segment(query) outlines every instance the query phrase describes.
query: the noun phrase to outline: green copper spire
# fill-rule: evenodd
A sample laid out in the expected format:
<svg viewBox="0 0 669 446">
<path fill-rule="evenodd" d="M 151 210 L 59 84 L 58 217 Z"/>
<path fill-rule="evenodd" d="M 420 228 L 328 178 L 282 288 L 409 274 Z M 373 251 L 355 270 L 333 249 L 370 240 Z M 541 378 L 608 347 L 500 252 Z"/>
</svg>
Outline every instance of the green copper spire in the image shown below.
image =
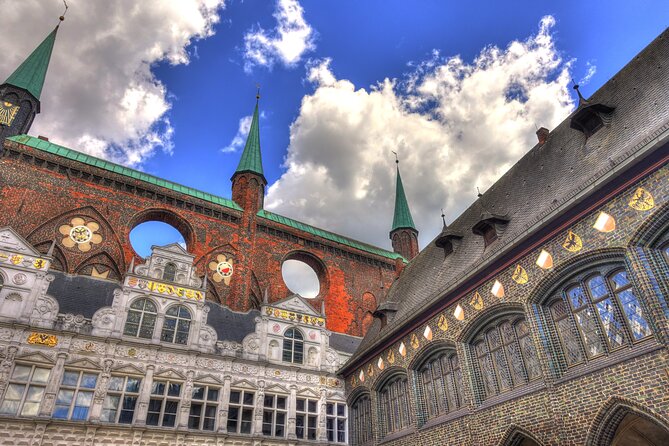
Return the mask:
<svg viewBox="0 0 669 446">
<path fill-rule="evenodd" d="M 397 168 L 396 192 L 395 201 L 395 205 L 393 222 L 391 232 L 400 228 L 407 228 L 416 229 L 414 224 L 404 190 L 398 165 Z"/>
<path fill-rule="evenodd" d="M 44 83 L 58 28 L 58 25 L 14 72 L 9 77 L 5 82 L 16 87 L 24 89 L 34 96 L 35 98 L 39 100 Z"/>
<path fill-rule="evenodd" d="M 237 168 L 235 173 L 248 172 L 256 173 L 264 177 L 262 165 L 259 134 L 258 115 L 258 104 L 259 94 L 256 96 L 257 100 L 247 140 Z"/>
</svg>

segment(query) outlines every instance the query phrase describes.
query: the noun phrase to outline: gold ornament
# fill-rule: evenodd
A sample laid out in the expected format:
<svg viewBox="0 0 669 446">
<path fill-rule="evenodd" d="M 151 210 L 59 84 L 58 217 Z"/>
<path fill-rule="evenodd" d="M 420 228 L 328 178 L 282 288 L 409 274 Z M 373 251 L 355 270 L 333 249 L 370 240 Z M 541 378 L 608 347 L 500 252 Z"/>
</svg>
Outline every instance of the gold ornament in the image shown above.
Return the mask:
<svg viewBox="0 0 669 446">
<path fill-rule="evenodd" d="M 233 273 L 233 258 L 228 259 L 224 254 L 218 254 L 216 259 L 211 261 L 208 265 L 208 267 L 213 273 L 212 277 L 215 282 L 220 283 L 222 280 L 226 285 L 230 284 L 231 277 Z"/>
<path fill-rule="evenodd" d="M 69 225 L 61 225 L 58 230 L 61 234 L 65 236 L 61 241 L 62 245 L 68 248 L 73 248 L 76 246 L 80 251 L 85 252 L 90 251 L 92 247 L 91 244 L 97 244 L 101 243 L 103 239 L 101 235 L 95 232 L 99 230 L 100 226 L 97 222 L 93 221 L 86 222 L 82 217 L 76 217 L 71 220 Z"/>
<path fill-rule="evenodd" d="M 448 321 L 444 314 L 441 314 L 437 322 L 437 326 L 444 332 L 448 330 Z"/>
<path fill-rule="evenodd" d="M 583 245 L 582 240 L 578 235 L 570 230 L 568 233 L 566 238 L 562 245 L 564 249 L 570 252 L 577 252 L 581 250 Z"/>
<path fill-rule="evenodd" d="M 418 348 L 420 344 L 419 340 L 415 333 L 413 335 L 412 333 L 410 340 L 410 344 L 414 350 L 418 349 Z"/>
<path fill-rule="evenodd" d="M 470 305 L 476 310 L 480 310 L 484 308 L 484 303 L 482 298 L 480 294 L 479 294 L 477 290 L 470 301 Z"/>
<path fill-rule="evenodd" d="M 11 126 L 18 112 L 20 107 L 9 102 L 5 101 L 0 101 L 0 123 L 7 126 Z"/>
<path fill-rule="evenodd" d="M 640 211 L 644 211 L 652 209 L 655 206 L 654 199 L 651 193 L 644 189 L 639 187 L 634 194 L 629 202 L 629 206 L 634 209 Z"/>
<path fill-rule="evenodd" d="M 29 344 L 40 345 L 44 345 L 51 348 L 56 346 L 58 342 L 57 336 L 44 333 L 33 332 L 28 336 L 27 341 Z"/>
<path fill-rule="evenodd" d="M 512 275 L 512 278 L 516 283 L 521 284 L 525 284 L 529 281 L 528 275 L 525 269 L 519 264 L 518 264 L 515 269 Z"/>
</svg>

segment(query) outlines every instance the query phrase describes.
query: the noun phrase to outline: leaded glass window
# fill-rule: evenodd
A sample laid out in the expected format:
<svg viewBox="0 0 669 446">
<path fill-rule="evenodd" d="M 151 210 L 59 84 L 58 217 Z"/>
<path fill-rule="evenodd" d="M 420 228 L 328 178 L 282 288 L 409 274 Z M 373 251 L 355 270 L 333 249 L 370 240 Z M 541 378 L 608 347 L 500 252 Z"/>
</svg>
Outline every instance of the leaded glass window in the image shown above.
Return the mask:
<svg viewBox="0 0 669 446">
<path fill-rule="evenodd" d="M 379 392 L 381 427 L 382 434 L 385 435 L 402 430 L 410 426 L 411 420 L 409 401 L 407 377 L 403 375 L 398 375 L 389 379 L 384 385 Z"/>
<path fill-rule="evenodd" d="M 265 394 L 263 404 L 263 435 L 272 436 L 281 438 L 285 437 L 287 417 L 287 397 L 282 395 Z"/>
<path fill-rule="evenodd" d="M 502 393 L 541 377 L 541 370 L 535 345 L 531 337 L 529 327 L 523 316 L 494 321 L 473 341 L 473 354 L 476 361 L 481 378 L 485 398 Z"/>
<path fill-rule="evenodd" d="M 462 378 L 457 357 L 454 352 L 442 352 L 427 360 L 419 370 L 420 383 L 422 391 L 422 398 L 427 418 L 432 418 L 440 414 L 455 410 L 461 406 L 462 402 Z"/>
<path fill-rule="evenodd" d="M 349 420 L 351 432 L 351 444 L 355 446 L 361 446 L 369 444 L 372 442 L 372 429 L 371 406 L 371 400 L 369 395 L 365 394 L 356 399 L 351 408 L 351 416 Z"/>
<path fill-rule="evenodd" d="M 166 281 L 174 282 L 176 277 L 177 266 L 173 263 L 167 263 L 164 268 L 163 272 L 162 279 Z"/>
<path fill-rule="evenodd" d="M 87 420 L 89 415 L 89 411 L 92 404 L 93 395 L 97 382 L 98 374 L 79 371 L 72 371 L 66 370 L 63 375 L 60 388 L 58 392 L 52 416 L 56 418 L 75 420 Z"/>
<path fill-rule="evenodd" d="M 110 379 L 101 414 L 101 420 L 105 422 L 128 424 L 132 424 L 135 412 L 135 408 L 139 393 L 142 378 L 126 376 L 112 376 Z"/>
<path fill-rule="evenodd" d="M 151 396 L 148 407 L 146 425 L 169 427 L 175 427 L 176 421 L 181 399 L 182 384 L 170 381 L 153 381 L 151 391 Z"/>
<path fill-rule="evenodd" d="M 296 403 L 296 435 L 298 439 L 316 440 L 317 436 L 318 410 L 318 400 L 314 399 L 301 398 L 297 398 Z"/>
<path fill-rule="evenodd" d="M 166 313 L 161 336 L 161 341 L 184 345 L 187 344 L 191 321 L 191 315 L 189 311 L 185 306 L 179 305 L 168 308 Z"/>
<path fill-rule="evenodd" d="M 51 369 L 30 365 L 16 364 L 9 380 L 0 409 L 0 414 L 12 416 L 37 416 L 44 394 L 46 385 L 48 381 Z"/>
<path fill-rule="evenodd" d="M 557 331 L 567 366 L 572 366 L 623 347 L 637 341 L 642 340 L 652 335 L 652 331 L 625 270 L 609 268 L 592 274 L 578 276 L 576 281 L 563 288 L 549 303 L 550 315 Z"/>
<path fill-rule="evenodd" d="M 347 423 L 346 412 L 346 403 L 328 402 L 326 406 L 326 428 L 327 438 L 329 442 L 346 443 L 346 432 Z"/>
<path fill-rule="evenodd" d="M 289 362 L 301 364 L 303 363 L 304 344 L 302 332 L 294 328 L 289 328 L 284 334 L 282 360 L 285 362 Z"/>
<path fill-rule="evenodd" d="M 151 339 L 153 335 L 157 313 L 157 309 L 154 303 L 149 298 L 141 298 L 136 300 L 130 305 L 124 329 L 124 335 L 138 337 L 147 339 Z"/>
</svg>

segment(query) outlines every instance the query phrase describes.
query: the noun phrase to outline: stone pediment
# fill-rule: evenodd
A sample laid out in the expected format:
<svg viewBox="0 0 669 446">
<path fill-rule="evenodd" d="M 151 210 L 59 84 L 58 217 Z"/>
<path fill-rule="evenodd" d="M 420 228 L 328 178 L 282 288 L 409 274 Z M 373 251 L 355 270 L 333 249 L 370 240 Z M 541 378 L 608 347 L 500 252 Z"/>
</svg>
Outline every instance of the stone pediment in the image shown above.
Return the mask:
<svg viewBox="0 0 669 446">
<path fill-rule="evenodd" d="M 231 383 L 231 387 L 238 389 L 245 389 L 256 390 L 256 386 L 255 386 L 250 382 L 247 380 L 243 379 L 241 380 L 235 381 Z"/>
<path fill-rule="evenodd" d="M 185 256 L 191 259 L 195 258 L 192 254 L 188 253 L 188 251 L 178 243 L 173 243 L 163 246 L 152 246 L 152 254 L 161 254 L 167 256 L 165 257 L 170 257 L 170 254 L 175 254 L 182 257 Z"/>
<path fill-rule="evenodd" d="M 320 313 L 315 310 L 307 300 L 296 294 L 276 302 L 271 305 L 272 307 L 277 308 L 308 315 L 313 316 L 321 316 Z"/>
<path fill-rule="evenodd" d="M 220 385 L 222 381 L 210 374 L 203 374 L 194 378 L 193 381 L 198 383 L 209 384 L 216 384 Z"/>
<path fill-rule="evenodd" d="M 162 369 L 157 373 L 154 376 L 159 378 L 176 379 L 174 378 L 184 380 L 186 377 L 182 374 L 172 368 L 165 368 L 167 369 Z"/>
<path fill-rule="evenodd" d="M 302 396 L 316 398 L 320 398 L 320 395 L 316 392 L 308 388 L 304 388 L 297 392 L 297 396 Z"/>
<path fill-rule="evenodd" d="M 126 364 L 112 369 L 114 373 L 120 373 L 132 375 L 144 375 L 145 371 L 136 366 L 132 364 Z"/>
<path fill-rule="evenodd" d="M 17 356 L 17 360 L 29 362 L 33 362 L 45 364 L 54 364 L 54 359 L 46 355 L 41 352 L 34 352 L 28 354 Z"/>
<path fill-rule="evenodd" d="M 282 386 L 278 385 L 270 385 L 265 388 L 265 392 L 276 393 L 289 394 L 290 392 L 288 389 Z"/>
<path fill-rule="evenodd" d="M 83 358 L 85 359 L 80 359 L 71 361 L 65 364 L 68 366 L 79 368 L 88 369 L 92 369 L 97 370 L 101 369 L 101 367 L 99 363 L 89 360 L 91 359 Z"/>
<path fill-rule="evenodd" d="M 8 251 L 20 254 L 28 254 L 36 256 L 42 256 L 42 254 L 36 250 L 24 239 L 10 227 L 0 228 L 0 250 Z"/>
</svg>

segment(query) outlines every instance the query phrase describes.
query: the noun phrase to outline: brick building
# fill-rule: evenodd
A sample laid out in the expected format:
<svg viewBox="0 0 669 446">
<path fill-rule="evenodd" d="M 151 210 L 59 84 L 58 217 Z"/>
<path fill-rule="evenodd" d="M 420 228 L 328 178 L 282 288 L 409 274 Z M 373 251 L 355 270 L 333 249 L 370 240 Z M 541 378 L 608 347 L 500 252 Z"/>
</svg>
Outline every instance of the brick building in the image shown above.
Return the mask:
<svg viewBox="0 0 669 446">
<path fill-rule="evenodd" d="M 399 177 L 396 218 L 391 232 L 394 253 L 264 210 L 263 204 L 266 182 L 263 173 L 257 100 L 248 138 L 232 181 L 232 199 L 220 197 L 102 160 L 27 134 L 40 106 L 40 98 L 58 31 L 57 26 L 0 86 L 0 360 L 0 444 L 24 445 L 261 445 L 325 443 L 348 443 L 348 415 L 343 382 L 335 372 L 351 356 L 372 320 L 380 298 L 418 250 L 417 235 Z M 130 230 L 149 220 L 171 224 L 183 235 L 186 245 L 155 246 L 146 260 L 135 254 L 129 239 Z M 320 287 L 317 297 L 308 300 L 291 293 L 282 280 L 282 263 L 294 259 L 303 261 L 317 273 Z"/>
<path fill-rule="evenodd" d="M 579 93 L 579 107 L 556 128 L 538 130 L 538 144 L 447 227 L 408 264 L 375 313 L 375 319 L 355 354 L 340 371 L 345 378 L 353 445 L 652 445 L 669 444 L 669 96 L 669 31 L 665 31 L 587 100 Z"/>
</svg>

